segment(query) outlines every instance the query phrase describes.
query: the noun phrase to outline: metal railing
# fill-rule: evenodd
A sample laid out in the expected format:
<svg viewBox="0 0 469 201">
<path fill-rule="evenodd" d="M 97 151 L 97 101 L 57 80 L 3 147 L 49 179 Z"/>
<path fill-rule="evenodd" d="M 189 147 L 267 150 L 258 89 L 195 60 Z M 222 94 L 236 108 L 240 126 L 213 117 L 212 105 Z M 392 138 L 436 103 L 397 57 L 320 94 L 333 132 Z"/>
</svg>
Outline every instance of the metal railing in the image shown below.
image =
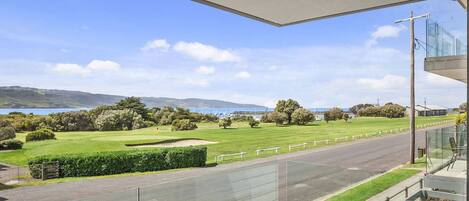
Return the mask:
<svg viewBox="0 0 469 201">
<path fill-rule="evenodd" d="M 409 186 L 407 186 L 402 190 L 398 192 L 391 196 L 387 197 L 386 196 L 386 201 L 390 201 L 395 198 L 399 198 L 403 195 L 404 195 L 405 198 L 409 198 L 409 189 L 416 186 L 418 183 L 419 187 L 419 190 L 417 192 L 423 189 L 423 180 L 422 178 L 420 179 L 414 183 Z M 402 199 L 398 199 L 400 200 Z"/>
</svg>

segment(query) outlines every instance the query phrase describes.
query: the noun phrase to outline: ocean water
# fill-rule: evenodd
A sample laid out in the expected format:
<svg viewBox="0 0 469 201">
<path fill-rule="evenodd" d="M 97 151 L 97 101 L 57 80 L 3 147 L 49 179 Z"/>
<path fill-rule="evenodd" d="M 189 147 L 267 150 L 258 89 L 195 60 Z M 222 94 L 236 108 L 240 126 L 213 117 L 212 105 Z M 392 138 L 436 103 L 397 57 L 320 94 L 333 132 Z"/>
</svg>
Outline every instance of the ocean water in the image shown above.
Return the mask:
<svg viewBox="0 0 469 201">
<path fill-rule="evenodd" d="M 21 112 L 27 114 L 32 113 L 36 115 L 46 115 L 54 113 L 85 110 L 89 110 L 91 108 L 0 108 L 0 115 L 5 114 L 12 112 Z M 271 108 L 189 108 L 191 112 L 196 112 L 206 114 L 224 115 L 231 114 L 235 112 L 269 112 L 274 110 Z M 310 108 L 309 110 L 313 112 L 320 113 L 325 112 L 329 110 L 329 108 Z M 349 110 L 344 108 L 344 112 Z"/>
<path fill-rule="evenodd" d="M 0 108 L 0 115 L 8 114 L 11 112 L 21 112 L 27 114 L 34 113 L 32 114 L 39 115 L 47 115 L 52 113 L 56 113 L 73 111 L 88 110 L 88 108 Z"/>
<path fill-rule="evenodd" d="M 21 112 L 27 114 L 32 113 L 36 115 L 47 115 L 53 113 L 67 112 L 72 111 L 88 110 L 91 108 L 0 108 L 0 115 L 8 114 L 11 112 Z M 189 108 L 191 112 L 196 112 L 206 114 L 210 114 L 223 115 L 230 114 L 234 112 L 240 112 L 238 111 L 247 112 L 259 112 L 272 111 L 272 109 L 264 108 Z"/>
</svg>

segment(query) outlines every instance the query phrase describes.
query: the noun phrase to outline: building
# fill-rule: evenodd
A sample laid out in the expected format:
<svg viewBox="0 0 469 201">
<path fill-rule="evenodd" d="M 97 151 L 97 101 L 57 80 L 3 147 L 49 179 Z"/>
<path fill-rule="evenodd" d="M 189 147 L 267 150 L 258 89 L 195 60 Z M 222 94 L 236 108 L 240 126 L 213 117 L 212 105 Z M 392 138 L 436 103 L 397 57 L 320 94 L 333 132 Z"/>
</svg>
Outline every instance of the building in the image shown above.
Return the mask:
<svg viewBox="0 0 469 201">
<path fill-rule="evenodd" d="M 418 116 L 443 116 L 448 114 L 448 108 L 443 107 L 435 105 L 430 105 L 424 106 L 420 105 L 416 105 L 415 110 L 415 115 Z M 409 115 L 410 111 L 410 107 L 406 107 L 406 115 Z"/>
</svg>

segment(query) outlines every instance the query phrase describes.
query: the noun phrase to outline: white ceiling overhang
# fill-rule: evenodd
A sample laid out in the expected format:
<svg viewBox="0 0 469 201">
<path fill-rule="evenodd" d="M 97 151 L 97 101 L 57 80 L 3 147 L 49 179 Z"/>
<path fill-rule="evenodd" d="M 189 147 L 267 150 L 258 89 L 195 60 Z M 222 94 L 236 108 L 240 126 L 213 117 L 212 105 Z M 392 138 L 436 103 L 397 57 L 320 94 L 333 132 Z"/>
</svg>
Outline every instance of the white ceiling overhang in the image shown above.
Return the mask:
<svg viewBox="0 0 469 201">
<path fill-rule="evenodd" d="M 282 26 L 299 23 L 307 21 L 348 14 L 386 7 L 415 2 L 420 1 L 421 0 L 193 0 L 195 1 L 244 16 L 264 22 L 277 26 Z"/>
</svg>

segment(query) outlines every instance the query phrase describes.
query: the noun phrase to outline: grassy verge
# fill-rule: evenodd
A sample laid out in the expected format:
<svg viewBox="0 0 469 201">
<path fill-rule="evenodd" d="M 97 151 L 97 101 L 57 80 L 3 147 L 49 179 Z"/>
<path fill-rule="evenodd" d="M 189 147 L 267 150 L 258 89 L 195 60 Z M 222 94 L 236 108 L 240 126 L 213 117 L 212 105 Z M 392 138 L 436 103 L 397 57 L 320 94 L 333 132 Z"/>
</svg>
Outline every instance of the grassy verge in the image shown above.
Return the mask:
<svg viewBox="0 0 469 201">
<path fill-rule="evenodd" d="M 357 187 L 350 189 L 331 198 L 327 201 L 340 201 L 347 200 L 360 201 L 364 201 L 381 192 L 416 174 L 420 172 L 419 170 L 410 169 L 406 169 L 400 168 L 402 169 L 397 169 L 387 173 L 374 179 L 370 181 L 357 186 Z"/>
<path fill-rule="evenodd" d="M 0 183 L 0 191 L 3 190 L 5 190 L 17 187 L 19 186 L 13 185 L 7 185 Z"/>
</svg>

